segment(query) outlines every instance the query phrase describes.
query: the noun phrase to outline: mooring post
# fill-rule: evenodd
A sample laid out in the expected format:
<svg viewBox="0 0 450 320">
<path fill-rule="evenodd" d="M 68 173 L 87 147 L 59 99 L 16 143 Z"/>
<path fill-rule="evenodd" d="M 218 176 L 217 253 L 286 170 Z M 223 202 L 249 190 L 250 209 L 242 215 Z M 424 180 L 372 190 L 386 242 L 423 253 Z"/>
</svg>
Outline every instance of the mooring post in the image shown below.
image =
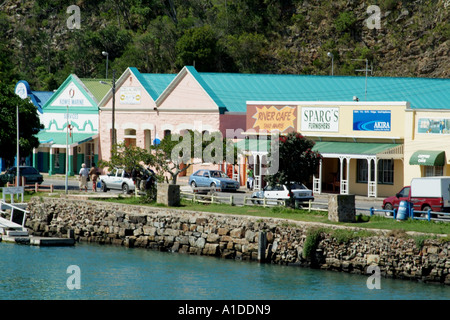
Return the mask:
<svg viewBox="0 0 450 320">
<path fill-rule="evenodd" d="M 258 262 L 261 263 L 265 262 L 265 254 L 267 243 L 267 236 L 265 231 L 260 231 L 258 237 Z"/>
</svg>

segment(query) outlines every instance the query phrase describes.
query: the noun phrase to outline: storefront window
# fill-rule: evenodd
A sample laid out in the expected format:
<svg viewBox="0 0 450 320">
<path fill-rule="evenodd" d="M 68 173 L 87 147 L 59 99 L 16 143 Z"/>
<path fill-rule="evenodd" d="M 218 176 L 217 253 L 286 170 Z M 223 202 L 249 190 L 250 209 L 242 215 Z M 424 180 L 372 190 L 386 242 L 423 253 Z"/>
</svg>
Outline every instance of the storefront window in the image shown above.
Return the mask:
<svg viewBox="0 0 450 320">
<path fill-rule="evenodd" d="M 394 179 L 393 160 L 387 159 L 378 160 L 377 173 L 378 178 L 377 182 L 380 184 L 394 184 Z M 368 183 L 368 161 L 364 159 L 357 159 L 357 183 Z M 375 166 L 373 161 L 371 161 L 371 174 L 372 180 L 374 180 Z"/>
<path fill-rule="evenodd" d="M 443 167 L 441 166 L 425 166 L 425 177 L 438 176 L 442 176 L 443 174 Z"/>
</svg>

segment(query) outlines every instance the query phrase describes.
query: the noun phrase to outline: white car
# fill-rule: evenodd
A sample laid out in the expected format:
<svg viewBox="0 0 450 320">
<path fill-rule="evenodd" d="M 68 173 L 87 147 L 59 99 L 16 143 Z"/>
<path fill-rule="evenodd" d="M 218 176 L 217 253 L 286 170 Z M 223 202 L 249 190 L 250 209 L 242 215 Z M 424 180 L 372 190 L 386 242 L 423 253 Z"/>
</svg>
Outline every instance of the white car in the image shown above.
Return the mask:
<svg viewBox="0 0 450 320">
<path fill-rule="evenodd" d="M 268 200 L 290 200 L 290 195 L 288 189 L 286 185 L 276 185 L 274 186 L 266 185 L 263 190 L 254 192 L 252 195 L 253 201 L 255 203 L 262 203 L 262 201 L 257 199 L 261 199 L 265 198 Z M 291 186 L 291 190 L 293 194 L 293 199 L 297 202 L 303 202 L 314 201 L 313 192 L 301 183 L 293 183 Z M 266 201 L 270 203 L 275 201 Z"/>
<path fill-rule="evenodd" d="M 120 168 L 114 168 L 112 171 L 105 175 L 100 175 L 99 180 L 101 183 L 101 187 L 102 191 L 106 192 L 111 189 L 122 190 L 126 195 L 130 192 L 135 190 L 135 186 L 134 182 L 131 177 L 124 169 Z"/>
</svg>

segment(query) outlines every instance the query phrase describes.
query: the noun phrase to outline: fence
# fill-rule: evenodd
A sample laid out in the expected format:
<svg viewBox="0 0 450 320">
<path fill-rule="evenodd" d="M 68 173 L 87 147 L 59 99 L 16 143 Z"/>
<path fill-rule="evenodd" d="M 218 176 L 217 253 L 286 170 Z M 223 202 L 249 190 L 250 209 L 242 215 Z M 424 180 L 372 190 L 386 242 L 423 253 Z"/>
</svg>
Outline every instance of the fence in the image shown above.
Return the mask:
<svg viewBox="0 0 450 320">
<path fill-rule="evenodd" d="M 221 203 L 233 205 L 236 205 L 236 200 L 233 195 L 227 196 L 220 196 L 214 191 L 206 194 L 199 194 L 198 191 L 193 193 L 187 192 L 181 192 L 182 197 L 193 202 L 206 203 Z M 450 213 L 440 212 L 434 212 L 430 210 L 426 211 L 421 211 L 410 209 L 406 218 L 404 219 L 410 218 L 413 220 L 420 220 L 435 221 L 450 222 Z M 261 198 L 252 198 L 244 195 L 243 206 L 260 206 L 265 207 L 286 206 L 288 201 L 280 200 Z M 378 209 L 372 208 L 355 208 L 355 211 L 370 216 L 378 215 L 389 218 L 397 219 L 397 209 L 390 210 Z M 313 202 L 311 200 L 305 203 L 296 203 L 296 209 L 300 206 L 304 209 L 310 211 L 328 211 L 328 204 L 323 202 Z"/>
<path fill-rule="evenodd" d="M 27 184 L 23 176 L 21 186 L 24 186 L 24 190 L 26 191 L 43 192 L 48 191 L 52 193 L 53 193 L 54 189 L 54 188 L 53 184 L 47 186 L 45 185 L 39 185 L 38 183 L 32 184 Z M 8 187 L 12 187 L 16 185 L 14 184 L 10 184 L 8 181 L 6 185 Z"/>
</svg>

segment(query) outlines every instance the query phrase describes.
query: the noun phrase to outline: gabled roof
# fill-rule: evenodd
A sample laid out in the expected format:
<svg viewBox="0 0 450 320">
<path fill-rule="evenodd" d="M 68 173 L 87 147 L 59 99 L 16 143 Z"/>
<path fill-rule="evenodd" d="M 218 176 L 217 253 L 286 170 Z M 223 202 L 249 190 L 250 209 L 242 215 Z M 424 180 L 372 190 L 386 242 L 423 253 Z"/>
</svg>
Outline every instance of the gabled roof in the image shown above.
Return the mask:
<svg viewBox="0 0 450 320">
<path fill-rule="evenodd" d="M 33 104 L 37 107 L 39 112 L 42 113 L 42 108 L 45 103 L 50 99 L 53 94 L 53 92 L 49 91 L 32 91 L 32 92 L 29 96 Z"/>
<path fill-rule="evenodd" d="M 128 67 L 124 72 L 116 81 L 116 89 L 117 91 L 131 73 L 138 81 L 155 102 L 159 96 L 167 87 L 170 83 L 175 77 L 175 74 L 160 74 L 144 73 L 140 73 L 137 68 L 133 67 Z M 105 94 L 98 104 L 101 108 L 112 96 L 112 87 L 104 85 L 108 88 L 106 95 Z M 104 82 L 108 82 L 111 83 L 111 80 L 110 80 Z"/>
<path fill-rule="evenodd" d="M 108 92 L 110 89 L 110 87 L 104 84 L 100 83 L 100 81 L 108 82 L 107 81 L 109 80 L 105 79 L 95 79 L 81 78 L 80 80 L 94 97 L 98 106 L 98 104 Z"/>
<path fill-rule="evenodd" d="M 367 95 L 366 92 L 366 76 L 328 76 L 306 75 L 256 74 L 221 73 L 197 72 L 193 66 L 186 66 L 177 74 L 161 74 L 141 73 L 134 67 L 128 68 L 137 78 L 159 106 L 187 73 L 191 74 L 222 112 L 231 112 L 246 113 L 246 101 L 353 101 L 354 96 L 358 97 L 360 102 L 369 101 L 373 102 L 386 101 L 409 101 L 411 109 L 450 109 L 450 79 L 391 77 L 367 77 Z"/>
<path fill-rule="evenodd" d="M 47 112 L 65 112 L 62 107 L 66 106 L 52 106 L 53 102 L 58 98 L 72 82 L 80 91 L 85 96 L 92 106 L 83 110 L 85 112 L 91 113 L 94 112 L 98 112 L 98 102 L 94 96 L 87 87 L 75 74 L 71 74 L 60 86 L 47 101 L 43 106 L 44 113 Z M 98 80 L 92 79 L 92 81 L 100 81 Z"/>
</svg>

